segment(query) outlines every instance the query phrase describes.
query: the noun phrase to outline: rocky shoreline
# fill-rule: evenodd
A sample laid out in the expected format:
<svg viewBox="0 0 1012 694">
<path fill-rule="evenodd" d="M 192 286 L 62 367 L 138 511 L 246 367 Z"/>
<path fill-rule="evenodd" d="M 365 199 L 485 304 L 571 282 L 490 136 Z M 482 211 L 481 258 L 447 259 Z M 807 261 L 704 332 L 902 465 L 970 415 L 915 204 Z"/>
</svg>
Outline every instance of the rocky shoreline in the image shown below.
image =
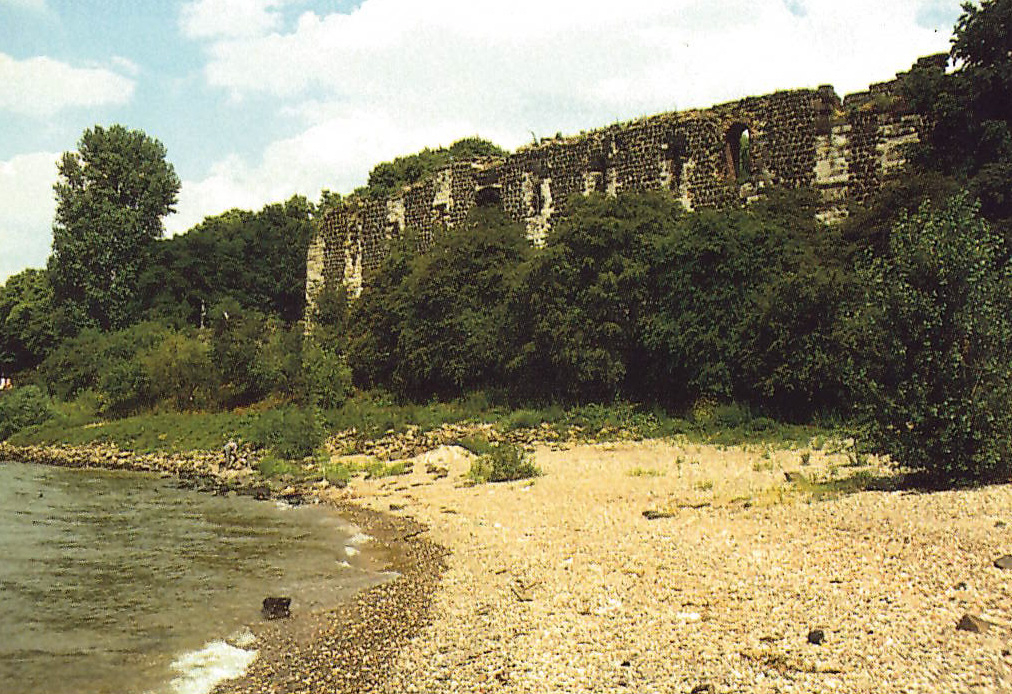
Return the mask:
<svg viewBox="0 0 1012 694">
<path fill-rule="evenodd" d="M 334 692 L 338 694 L 380 691 L 400 646 L 429 622 L 432 599 L 445 568 L 446 549 L 422 537 L 425 527 L 410 519 L 374 511 L 324 493 L 325 487 L 296 481 L 282 486 L 267 483 L 256 474 L 257 451 L 245 450 L 215 452 L 195 451 L 183 454 L 139 454 L 106 444 L 79 446 L 14 446 L 0 441 L 0 459 L 70 468 L 120 470 L 150 473 L 177 478 L 182 486 L 210 493 L 245 495 L 264 500 L 274 499 L 298 503 L 325 503 L 372 538 L 372 546 L 390 562 L 381 569 L 397 573 L 396 578 L 357 593 L 349 602 L 325 613 L 293 614 L 292 618 L 258 625 L 254 630 L 260 655 L 243 677 L 217 685 L 214 694 L 249 692 Z"/>
</svg>

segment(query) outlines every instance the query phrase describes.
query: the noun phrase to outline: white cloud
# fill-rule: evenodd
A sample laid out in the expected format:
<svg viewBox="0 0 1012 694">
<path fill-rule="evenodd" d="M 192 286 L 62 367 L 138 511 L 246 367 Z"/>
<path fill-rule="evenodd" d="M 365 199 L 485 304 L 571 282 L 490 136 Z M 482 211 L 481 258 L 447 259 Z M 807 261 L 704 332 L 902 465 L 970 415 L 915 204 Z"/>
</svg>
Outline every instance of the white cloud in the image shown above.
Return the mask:
<svg viewBox="0 0 1012 694">
<path fill-rule="evenodd" d="M 390 112 L 351 113 L 327 118 L 295 137 L 275 142 L 267 148 L 259 162 L 251 163 L 234 156 L 218 161 L 203 180 L 183 180 L 176 213 L 165 220 L 169 234 L 181 233 L 201 221 L 205 216 L 220 213 L 232 208 L 258 209 L 266 203 L 284 201 L 296 193 L 313 200 L 318 199 L 323 188 L 347 192 L 364 183 L 366 173 L 379 161 L 434 145 L 448 145 L 460 137 L 476 133 L 475 124 L 466 120 L 448 121 L 432 126 L 421 122 L 416 128 L 401 123 Z M 491 139 L 502 137 L 505 133 L 482 133 Z"/>
<path fill-rule="evenodd" d="M 48 10 L 48 8 L 46 0 L 0 0 L 0 6 L 11 6 L 17 8 L 32 10 L 38 12 L 44 12 Z"/>
<path fill-rule="evenodd" d="M 141 72 L 140 66 L 135 62 L 123 56 L 113 56 L 110 60 L 111 65 L 115 67 L 121 72 L 129 75 L 135 77 Z"/>
<path fill-rule="evenodd" d="M 278 10 L 292 0 L 194 0 L 183 5 L 180 20 L 180 25 L 185 35 L 194 38 L 260 36 L 278 28 L 282 19 Z"/>
<path fill-rule="evenodd" d="M 303 128 L 300 135 L 270 145 L 258 163 L 232 158 L 219 162 L 205 179 L 184 182 L 177 218 L 169 224 L 175 231 L 232 206 L 255 207 L 299 192 L 315 199 L 323 187 L 346 193 L 363 182 L 376 162 L 478 133 L 508 148 L 530 141 L 530 134 L 571 133 L 646 114 L 714 104 L 752 94 L 832 83 L 843 96 L 909 68 L 919 56 L 948 49 L 948 37 L 918 22 L 926 1 L 936 10 L 947 1 L 958 12 L 959 0 L 853 0 L 844 3 L 825 0 L 585 0 L 578 4 L 562 0 L 515 0 L 491 3 L 468 0 L 366 0 L 351 13 L 303 13 L 294 25 L 282 27 L 279 1 L 246 2 L 248 13 L 225 22 L 227 0 L 202 0 L 189 5 L 182 18 L 191 35 L 207 38 L 205 78 L 239 100 L 252 94 L 272 99 Z M 198 8 L 206 18 L 196 23 Z"/>
<path fill-rule="evenodd" d="M 588 0 L 575 9 L 571 3 L 547 0 L 514 0 L 509 3 L 480 3 L 469 0 L 368 0 L 352 14 L 303 14 L 293 31 L 225 40 L 212 44 L 206 74 L 209 82 L 238 94 L 262 92 L 282 97 L 325 94 L 355 101 L 398 101 L 417 106 L 457 98 L 451 107 L 473 109 L 485 101 L 496 112 L 504 102 L 550 96 L 554 103 L 584 101 L 606 83 L 624 79 L 639 84 L 638 100 L 660 108 L 732 97 L 770 87 L 792 87 L 836 81 L 841 88 L 854 89 L 908 66 L 923 52 L 948 49 L 945 37 L 916 24 L 920 3 L 909 0 L 806 3 L 806 13 L 793 12 L 780 0 L 714 2 L 697 0 L 628 0 L 622 3 Z M 625 107 L 626 95 L 616 96 L 601 107 Z"/>
<path fill-rule="evenodd" d="M 120 105 L 129 101 L 133 93 L 135 83 L 130 79 L 105 68 L 77 68 L 47 57 L 37 57 L 21 61 L 0 52 L 0 110 L 35 117 L 51 116 L 66 108 L 105 105 Z"/>
<path fill-rule="evenodd" d="M 59 157 L 58 153 L 40 152 L 15 157 L 0 163 L 0 252 L 0 282 L 26 267 L 41 267 L 45 264 L 51 245 L 51 226 L 56 204 L 52 187 L 57 177 L 56 163 Z"/>
</svg>

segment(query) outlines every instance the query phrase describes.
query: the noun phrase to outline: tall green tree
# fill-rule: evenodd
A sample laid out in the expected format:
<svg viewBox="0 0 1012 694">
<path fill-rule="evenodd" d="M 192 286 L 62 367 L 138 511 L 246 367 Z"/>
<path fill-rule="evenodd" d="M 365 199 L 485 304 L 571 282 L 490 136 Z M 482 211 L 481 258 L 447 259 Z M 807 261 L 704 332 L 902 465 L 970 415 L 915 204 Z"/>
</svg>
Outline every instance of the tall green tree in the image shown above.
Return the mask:
<svg viewBox="0 0 1012 694">
<path fill-rule="evenodd" d="M 46 272 L 35 269 L 28 269 L 10 277 L 0 289 L 0 371 L 15 372 L 38 365 L 56 343 L 52 290 Z"/>
<path fill-rule="evenodd" d="M 85 131 L 78 145 L 78 152 L 65 152 L 58 165 L 59 179 L 55 186 L 57 209 L 53 227 L 53 249 L 48 265 L 56 304 L 73 316 L 79 327 L 117 328 L 128 324 L 139 274 L 144 267 L 152 245 L 163 233 L 162 218 L 172 211 L 181 183 L 171 164 L 167 162 L 165 146 L 142 131 L 115 125 L 108 128 L 97 126 Z"/>
<path fill-rule="evenodd" d="M 950 74 L 930 69 L 915 70 L 906 80 L 905 94 L 918 111 L 927 115 L 932 128 L 920 152 L 919 165 L 956 178 L 981 200 L 981 213 L 1006 237 L 1012 237 L 1012 109 L 1012 0 L 984 0 L 978 4 L 967 2 L 963 4 L 963 13 L 954 28 L 950 58 L 957 69 Z"/>
<path fill-rule="evenodd" d="M 369 279 L 361 296 L 352 307 L 349 330 L 349 360 L 358 386 L 385 386 L 401 396 L 423 400 L 431 396 L 454 397 L 471 390 L 503 387 L 503 362 L 515 321 L 510 306 L 522 263 L 533 253 L 522 226 L 511 220 L 500 210 L 476 207 L 463 224 L 437 234 L 430 248 L 420 253 L 417 241 L 411 234 L 394 242 L 383 264 Z"/>
</svg>

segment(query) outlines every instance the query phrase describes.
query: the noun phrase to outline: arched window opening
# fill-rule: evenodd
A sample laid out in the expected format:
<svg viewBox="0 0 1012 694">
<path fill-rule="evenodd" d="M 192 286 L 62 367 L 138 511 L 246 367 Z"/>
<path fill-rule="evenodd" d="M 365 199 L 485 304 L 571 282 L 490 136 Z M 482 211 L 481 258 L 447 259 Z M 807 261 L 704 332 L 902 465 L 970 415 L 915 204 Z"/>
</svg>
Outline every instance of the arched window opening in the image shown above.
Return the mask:
<svg viewBox="0 0 1012 694">
<path fill-rule="evenodd" d="M 492 185 L 479 188 L 476 193 L 475 201 L 477 206 L 482 207 L 500 207 L 502 203 L 502 191 L 500 186 L 496 185 Z"/>
<path fill-rule="evenodd" d="M 751 135 L 747 125 L 740 123 L 736 123 L 729 128 L 726 135 L 725 148 L 728 170 L 728 179 L 737 181 L 744 181 L 751 177 Z"/>
</svg>

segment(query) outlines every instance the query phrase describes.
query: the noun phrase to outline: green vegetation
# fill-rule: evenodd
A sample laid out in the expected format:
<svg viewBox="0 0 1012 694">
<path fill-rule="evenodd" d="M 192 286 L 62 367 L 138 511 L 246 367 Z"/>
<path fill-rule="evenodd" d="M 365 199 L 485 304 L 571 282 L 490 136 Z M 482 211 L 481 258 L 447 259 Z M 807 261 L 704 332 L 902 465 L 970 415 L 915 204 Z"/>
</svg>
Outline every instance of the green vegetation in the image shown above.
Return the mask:
<svg viewBox="0 0 1012 694">
<path fill-rule="evenodd" d="M 53 414 L 49 398 L 40 388 L 32 386 L 12 391 L 0 392 L 0 441 L 4 440 L 13 434 L 33 426 L 40 425 L 52 418 Z"/>
<path fill-rule="evenodd" d="M 896 479 L 889 477 L 880 477 L 866 470 L 862 470 L 845 477 L 837 477 L 833 476 L 827 479 L 814 480 L 797 473 L 793 476 L 791 484 L 793 489 L 809 497 L 814 501 L 820 501 L 834 498 L 863 491 L 887 489 L 893 488 L 896 484 Z"/>
<path fill-rule="evenodd" d="M 502 212 L 477 208 L 463 225 L 439 234 L 428 251 L 419 253 L 415 242 L 408 237 L 393 246 L 388 257 L 354 305 L 350 317 L 350 364 L 358 386 L 387 388 L 406 399 L 422 400 L 434 397 L 452 398 L 463 392 L 506 387 L 503 345 L 508 342 L 512 325 L 510 298 L 514 294 L 520 266 L 533 252 L 521 226 L 508 219 Z"/>
<path fill-rule="evenodd" d="M 476 447 L 485 451 L 473 460 L 467 477 L 476 484 L 492 482 L 493 483 L 513 481 L 538 477 L 542 473 L 533 463 L 523 449 L 514 444 L 506 443 L 492 444 L 486 443 Z"/>
<path fill-rule="evenodd" d="M 478 208 L 464 225 L 442 233 L 426 251 L 409 238 L 397 240 L 347 317 L 348 357 L 356 387 L 384 388 L 406 402 L 455 396 L 480 389 L 511 405 L 605 403 L 621 398 L 681 411 L 701 399 L 742 402 L 744 406 L 799 420 L 844 407 L 848 396 L 844 337 L 837 328 L 854 286 L 851 245 L 815 221 L 811 197 L 801 193 L 776 195 L 748 210 L 705 211 L 688 215 L 667 196 L 651 193 L 574 199 L 570 216 L 549 234 L 544 249 L 531 249 L 521 229 L 499 211 Z"/>
<path fill-rule="evenodd" d="M 29 269 L 8 278 L 5 284 L 0 287 L 0 370 L 6 373 L 19 372 L 35 367 L 52 348 L 57 341 L 56 326 L 54 319 L 53 291 L 46 271 Z"/>
<path fill-rule="evenodd" d="M 666 475 L 665 471 L 652 468 L 637 467 L 628 471 L 628 475 L 632 477 L 661 477 Z"/>
<path fill-rule="evenodd" d="M 368 274 L 363 295 L 351 304 L 341 287 L 325 287 L 308 327 L 303 323 L 305 259 L 315 217 L 344 202 L 325 192 L 320 208 L 298 197 L 255 213 L 235 210 L 206 220 L 183 236 L 160 241 L 161 217 L 173 206 L 178 182 L 158 141 L 120 126 L 90 129 L 61 163 L 53 257 L 46 271 L 24 271 L 0 287 L 0 371 L 16 374 L 19 389 L 0 400 L 0 434 L 16 442 L 108 440 L 139 450 L 217 447 L 234 438 L 270 451 L 264 474 L 293 474 L 282 461 L 312 458 L 330 432 L 353 430 L 352 441 L 456 422 L 491 423 L 503 434 L 538 427 L 547 436 L 599 439 L 672 436 L 724 445 L 761 442 L 773 468 L 772 448 L 843 438 L 841 429 L 860 432 L 852 464 L 875 452 L 937 483 L 1007 481 L 1012 471 L 1011 265 L 1012 249 L 1012 68 L 1008 60 L 1012 0 L 988 0 L 964 7 L 950 54 L 960 67 L 949 73 L 924 63 L 905 80 L 891 107 L 916 110 L 931 124 L 906 175 L 853 209 L 845 224 L 829 227 L 817 222 L 815 192 L 765 190 L 763 199 L 743 208 L 689 212 L 661 192 L 580 197 L 558 202 L 566 214 L 538 248 L 528 244 L 523 228 L 494 206 L 475 208 L 465 222 L 426 236 L 407 229 L 392 238 L 382 265 Z M 384 196 L 455 161 L 502 154 L 488 142 L 471 139 L 376 166 L 361 197 Z M 461 441 L 477 454 L 472 479 L 493 481 L 536 473 L 519 448 L 479 441 Z M 351 474 L 398 474 L 382 464 L 357 471 L 323 461 L 293 465 L 339 481 Z"/>
<path fill-rule="evenodd" d="M 405 186 L 419 181 L 438 170 L 444 168 L 456 161 L 465 162 L 480 158 L 504 156 L 506 152 L 491 142 L 475 137 L 463 139 L 454 143 L 448 148 L 426 149 L 416 154 L 396 158 L 392 161 L 376 165 L 369 174 L 368 185 L 355 192 L 364 197 L 384 198 L 399 191 Z"/>
<path fill-rule="evenodd" d="M 56 306 L 73 328 L 96 327 L 104 330 L 122 328 L 132 323 L 132 298 L 137 292 L 139 275 L 155 241 L 163 232 L 161 218 L 173 210 L 180 183 L 161 143 L 142 132 L 115 125 L 107 129 L 99 126 L 84 131 L 76 152 L 65 153 L 58 164 L 59 179 L 55 187 L 57 207 L 53 230 L 53 248 L 48 267 Z"/>
<path fill-rule="evenodd" d="M 246 441 L 252 440 L 252 428 L 256 417 L 248 413 L 227 412 L 223 413 L 167 413 L 138 415 L 112 420 L 104 420 L 78 403 L 56 404 L 54 417 L 39 426 L 27 428 L 10 437 L 9 441 L 16 445 L 34 445 L 55 444 L 82 445 L 96 443 L 110 443 L 124 449 L 143 453 L 158 452 L 176 453 L 191 450 L 220 450 L 229 440 Z"/>
<path fill-rule="evenodd" d="M 294 196 L 285 202 L 268 205 L 257 212 L 233 210 L 206 219 L 184 234 L 156 242 L 152 247 L 150 257 L 139 277 L 135 314 L 175 325 L 199 326 L 211 316 L 261 314 L 291 325 L 300 320 L 304 310 L 306 254 L 313 232 L 312 218 L 316 207 L 301 196 Z"/>
<path fill-rule="evenodd" d="M 887 454 L 938 481 L 1008 479 L 1012 470 L 1012 365 L 1009 359 L 1012 333 L 1012 268 L 1004 259 L 1003 242 L 979 215 L 977 206 L 962 196 L 951 199 L 945 209 L 937 212 L 925 205 L 918 214 L 902 220 L 892 231 L 888 256 L 876 259 L 861 272 L 867 296 L 854 315 L 861 354 L 876 356 L 860 361 L 861 407 L 868 428 L 864 439 L 874 452 Z"/>
<path fill-rule="evenodd" d="M 259 413 L 252 426 L 250 442 L 259 447 L 266 448 L 285 459 L 296 459 L 308 457 L 323 443 L 324 433 L 319 419 L 314 411 L 295 408 L 281 408 Z"/>
<path fill-rule="evenodd" d="M 258 472 L 264 477 L 270 479 L 288 476 L 294 479 L 305 479 L 306 475 L 306 469 L 299 464 L 293 461 L 282 458 L 279 458 L 269 454 L 260 459 L 257 465 Z"/>
<path fill-rule="evenodd" d="M 202 330 L 184 327 L 178 329 L 156 322 L 139 323 L 121 330 L 109 332 L 87 329 L 57 346 L 30 376 L 40 385 L 46 385 L 56 397 L 68 401 L 89 390 L 97 397 L 99 413 L 109 416 L 123 416 L 154 409 L 177 411 L 199 411 L 247 406 L 273 394 L 285 398 L 308 398 L 300 358 L 301 334 L 297 327 L 288 328 L 279 322 L 254 313 L 243 315 L 218 316 L 212 319 L 212 327 Z"/>
<path fill-rule="evenodd" d="M 920 168 L 936 171 L 966 187 L 981 204 L 981 212 L 995 230 L 1007 240 L 1012 236 L 1012 197 L 1009 193 L 1009 182 L 1012 177 L 1012 61 L 1008 60 L 1011 47 L 1012 0 L 984 0 L 978 4 L 964 2 L 962 15 L 955 26 L 950 59 L 959 68 L 951 73 L 922 69 L 909 77 L 905 96 L 919 112 L 926 114 L 933 124 L 930 135 L 918 149 L 917 163 Z"/>
</svg>

